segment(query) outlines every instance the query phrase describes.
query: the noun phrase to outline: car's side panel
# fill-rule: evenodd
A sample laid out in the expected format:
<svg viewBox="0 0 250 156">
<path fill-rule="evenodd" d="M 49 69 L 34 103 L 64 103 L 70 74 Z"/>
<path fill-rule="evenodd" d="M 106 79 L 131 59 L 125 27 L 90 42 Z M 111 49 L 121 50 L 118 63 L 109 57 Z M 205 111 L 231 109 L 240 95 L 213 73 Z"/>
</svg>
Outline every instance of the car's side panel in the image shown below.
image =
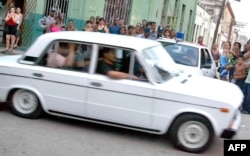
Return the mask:
<svg viewBox="0 0 250 156">
<path fill-rule="evenodd" d="M 46 108 L 49 110 L 67 113 L 71 114 L 80 115 L 80 116 L 84 115 L 86 104 L 86 97 L 87 87 L 86 87 L 88 80 L 89 79 L 85 76 L 89 75 L 85 73 L 79 73 L 71 71 L 62 71 L 62 69 L 49 69 L 48 71 L 46 67 L 37 67 L 36 69 L 32 70 L 32 79 L 33 77 L 32 83 L 41 93 L 43 96 L 45 102 L 48 107 Z"/>
<path fill-rule="evenodd" d="M 94 75 L 90 80 L 89 88 L 87 97 L 88 101 L 87 112 L 88 117 L 93 118 L 105 120 L 111 122 L 123 124 L 128 125 L 132 125 L 138 127 L 151 128 L 152 123 L 153 109 L 153 99 L 151 98 L 153 95 L 153 88 L 152 90 L 153 85 L 148 82 L 144 82 L 129 80 L 113 80 L 105 76 L 99 75 Z"/>
</svg>

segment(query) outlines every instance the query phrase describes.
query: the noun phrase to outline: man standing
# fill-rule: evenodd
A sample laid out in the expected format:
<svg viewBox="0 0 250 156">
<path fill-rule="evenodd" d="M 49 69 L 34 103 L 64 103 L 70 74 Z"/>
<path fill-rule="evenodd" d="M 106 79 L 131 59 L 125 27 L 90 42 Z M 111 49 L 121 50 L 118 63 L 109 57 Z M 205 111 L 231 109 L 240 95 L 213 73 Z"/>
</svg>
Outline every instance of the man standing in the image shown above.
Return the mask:
<svg viewBox="0 0 250 156">
<path fill-rule="evenodd" d="M 151 25 L 151 32 L 150 37 L 152 40 L 156 40 L 158 37 L 158 35 L 156 29 L 156 22 L 152 22 Z"/>
<path fill-rule="evenodd" d="M 121 25 L 120 27 L 119 22 L 119 20 L 120 19 L 116 18 L 113 25 L 111 27 L 110 25 L 109 32 L 112 34 L 120 34 Z"/>
<path fill-rule="evenodd" d="M 244 96 L 244 100 L 242 106 L 242 110 L 240 111 L 244 114 L 250 114 L 250 69 L 249 71 L 250 67 L 250 41 L 248 41 L 247 44 L 246 48 L 247 52 L 244 54 L 245 66 L 246 70 L 248 71 L 247 74 L 247 75 L 243 89 Z"/>
<path fill-rule="evenodd" d="M 151 39 L 150 35 L 151 33 L 151 29 L 149 27 L 145 27 L 147 28 L 144 28 L 144 30 L 143 34 L 139 37 L 147 39 Z"/>
<path fill-rule="evenodd" d="M 202 46 L 206 46 L 203 44 L 203 36 L 199 36 L 198 39 L 198 44 Z"/>
<path fill-rule="evenodd" d="M 56 9 L 54 8 L 50 8 L 50 11 L 49 16 L 45 16 L 38 21 L 39 24 L 42 29 L 44 30 L 43 33 L 46 33 L 46 31 L 51 24 L 54 23 L 55 23 L 55 19 Z"/>
</svg>

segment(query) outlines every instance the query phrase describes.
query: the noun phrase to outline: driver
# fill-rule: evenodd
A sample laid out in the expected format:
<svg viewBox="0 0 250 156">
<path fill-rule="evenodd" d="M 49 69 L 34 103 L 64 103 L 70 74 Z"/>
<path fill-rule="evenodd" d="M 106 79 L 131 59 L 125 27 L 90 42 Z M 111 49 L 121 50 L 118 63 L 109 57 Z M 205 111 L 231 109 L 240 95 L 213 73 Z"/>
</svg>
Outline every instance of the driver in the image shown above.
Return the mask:
<svg viewBox="0 0 250 156">
<path fill-rule="evenodd" d="M 98 62 L 97 71 L 97 73 L 103 74 L 108 76 L 109 77 L 113 79 L 129 79 L 130 77 L 130 75 L 127 73 L 121 72 L 116 70 L 115 66 L 116 58 L 116 54 L 115 49 L 111 48 L 108 48 L 104 47 L 101 51 L 102 58 L 103 59 Z M 139 78 L 135 76 L 131 76 L 131 78 L 133 79 L 137 79 Z"/>
</svg>

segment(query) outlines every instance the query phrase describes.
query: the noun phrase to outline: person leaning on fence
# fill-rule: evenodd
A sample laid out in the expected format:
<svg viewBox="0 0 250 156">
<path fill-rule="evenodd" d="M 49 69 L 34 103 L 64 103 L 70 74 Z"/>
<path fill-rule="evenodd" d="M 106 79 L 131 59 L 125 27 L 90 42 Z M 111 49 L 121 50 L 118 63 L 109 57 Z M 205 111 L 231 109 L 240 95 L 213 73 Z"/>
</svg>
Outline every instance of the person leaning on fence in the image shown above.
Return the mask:
<svg viewBox="0 0 250 156">
<path fill-rule="evenodd" d="M 51 8 L 50 10 L 50 14 L 47 16 L 45 16 L 38 21 L 38 23 L 43 30 L 43 33 L 46 33 L 46 31 L 51 24 L 54 23 L 55 23 L 55 18 L 56 10 L 55 8 Z"/>
</svg>

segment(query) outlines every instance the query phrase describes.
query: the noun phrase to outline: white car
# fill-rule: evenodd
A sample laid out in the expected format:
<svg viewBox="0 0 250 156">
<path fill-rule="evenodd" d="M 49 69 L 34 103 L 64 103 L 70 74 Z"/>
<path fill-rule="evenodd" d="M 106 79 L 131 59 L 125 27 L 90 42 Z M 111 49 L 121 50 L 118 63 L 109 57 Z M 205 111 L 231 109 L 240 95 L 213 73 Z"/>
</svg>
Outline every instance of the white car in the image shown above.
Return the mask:
<svg viewBox="0 0 250 156">
<path fill-rule="evenodd" d="M 14 114 L 26 118 L 37 118 L 41 116 L 43 112 L 53 115 L 87 121 L 145 132 L 162 135 L 167 133 L 176 147 L 185 151 L 197 153 L 206 150 L 213 141 L 214 137 L 232 138 L 239 129 L 241 121 L 241 116 L 238 110 L 243 98 L 241 91 L 236 85 L 198 75 L 194 75 L 177 70 L 176 65 L 172 59 L 159 42 L 133 37 L 90 32 L 57 32 L 45 34 L 39 37 L 27 51 L 23 55 L 7 56 L 0 57 L 0 102 L 11 102 L 11 109 Z M 99 52 L 105 47 L 114 48 L 117 52 L 117 60 L 116 70 L 122 70 L 130 75 L 126 79 L 112 79 L 105 75 L 99 74 L 95 71 L 101 59 Z M 68 62 L 70 57 L 75 62 L 73 68 L 58 67 L 62 60 Z M 69 51 L 61 50 L 57 50 L 61 43 L 65 43 L 76 46 Z M 80 60 L 84 60 L 84 66 L 76 66 Z M 53 57 L 61 56 L 51 62 L 50 56 L 53 52 Z M 49 62 L 54 65 L 59 64 L 56 67 L 48 66 Z M 133 75 L 137 75 L 139 79 L 132 79 Z M 84 59 L 81 59 L 75 55 L 84 56 Z M 137 69 L 141 72 L 138 76 Z M 70 55 L 73 50 L 74 55 Z M 86 53 L 90 55 L 89 59 Z M 66 57 L 66 59 L 60 59 Z"/>
<path fill-rule="evenodd" d="M 187 42 L 183 41 L 177 41 L 173 39 L 168 39 L 162 38 L 164 39 L 160 39 L 156 40 L 159 41 L 174 60 L 178 65 L 179 67 L 180 68 L 184 70 L 192 73 L 196 73 L 199 75 L 201 75 L 214 78 L 216 74 L 216 65 L 211 53 L 205 46 L 201 46 L 197 44 Z"/>
</svg>

